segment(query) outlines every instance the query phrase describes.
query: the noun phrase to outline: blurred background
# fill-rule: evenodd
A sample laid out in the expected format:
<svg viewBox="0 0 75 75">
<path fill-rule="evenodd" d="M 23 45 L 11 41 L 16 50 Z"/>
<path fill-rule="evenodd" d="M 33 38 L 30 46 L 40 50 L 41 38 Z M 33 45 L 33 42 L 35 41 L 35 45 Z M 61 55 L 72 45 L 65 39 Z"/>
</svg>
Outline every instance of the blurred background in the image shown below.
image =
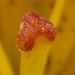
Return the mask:
<svg viewBox="0 0 75 75">
<path fill-rule="evenodd" d="M 20 20 L 23 15 L 28 12 L 36 12 L 42 16 L 44 18 L 49 20 L 50 17 L 52 13 L 53 7 L 54 9 L 55 3 L 58 1 L 56 0 L 0 0 L 0 40 L 4 49 L 5 52 L 10 62 L 10 64 L 12 67 L 14 71 L 15 75 L 19 75 L 19 71 L 20 57 L 20 52 L 19 52 L 17 47 L 16 44 L 16 39 L 20 24 Z M 66 2 L 63 9 L 62 13 L 60 17 L 60 19 L 56 28 L 57 28 L 57 36 L 51 48 L 51 51 L 48 58 L 46 69 L 45 75 L 75 75 L 75 0 L 66 0 Z"/>
</svg>

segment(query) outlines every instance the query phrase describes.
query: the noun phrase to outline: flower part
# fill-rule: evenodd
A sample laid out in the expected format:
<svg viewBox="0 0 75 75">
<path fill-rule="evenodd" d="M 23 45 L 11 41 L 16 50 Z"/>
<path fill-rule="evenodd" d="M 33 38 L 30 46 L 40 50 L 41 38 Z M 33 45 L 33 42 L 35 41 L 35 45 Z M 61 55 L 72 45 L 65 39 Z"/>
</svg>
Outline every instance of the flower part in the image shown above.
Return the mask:
<svg viewBox="0 0 75 75">
<path fill-rule="evenodd" d="M 38 38 L 36 37 L 41 35 L 44 36 L 51 42 L 55 39 L 56 33 L 56 29 L 54 25 L 49 21 L 45 19 L 44 19 L 38 15 L 39 14 L 32 12 L 30 12 L 26 14 L 22 17 L 20 27 L 20 31 L 17 37 L 17 44 L 20 49 L 24 51 L 28 51 L 32 50 L 32 49 L 34 46 L 35 39 Z"/>
</svg>

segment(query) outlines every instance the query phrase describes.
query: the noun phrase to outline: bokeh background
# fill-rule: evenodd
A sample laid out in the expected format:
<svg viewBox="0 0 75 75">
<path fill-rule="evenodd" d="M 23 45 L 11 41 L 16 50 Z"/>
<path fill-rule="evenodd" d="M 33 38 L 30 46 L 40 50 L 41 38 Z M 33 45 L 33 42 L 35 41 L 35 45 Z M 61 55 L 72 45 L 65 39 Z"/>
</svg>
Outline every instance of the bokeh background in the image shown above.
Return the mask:
<svg viewBox="0 0 75 75">
<path fill-rule="evenodd" d="M 25 13 L 30 12 L 36 12 L 42 16 L 43 18 L 48 19 L 49 19 L 52 13 L 52 11 L 54 7 L 57 0 L 0 0 L 0 40 L 4 49 L 5 52 L 10 62 L 10 66 L 11 65 L 13 69 L 15 74 L 18 75 L 19 75 L 20 56 L 20 52 L 19 52 L 17 47 L 16 44 L 16 39 L 19 28 L 21 16 L 22 17 Z M 57 36 L 51 48 L 51 51 L 48 58 L 46 69 L 45 75 L 75 75 L 75 0 L 66 0 L 66 2 L 64 6 L 64 8 L 60 17 L 60 19 L 56 28 L 57 28 Z"/>
</svg>

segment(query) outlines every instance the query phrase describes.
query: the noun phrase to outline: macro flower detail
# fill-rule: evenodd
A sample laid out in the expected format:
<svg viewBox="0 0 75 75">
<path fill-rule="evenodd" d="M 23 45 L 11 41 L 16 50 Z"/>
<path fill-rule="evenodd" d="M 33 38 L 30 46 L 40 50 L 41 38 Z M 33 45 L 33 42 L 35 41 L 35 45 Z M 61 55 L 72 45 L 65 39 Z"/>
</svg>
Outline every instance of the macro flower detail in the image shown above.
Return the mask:
<svg viewBox="0 0 75 75">
<path fill-rule="evenodd" d="M 41 35 L 44 36 L 51 42 L 55 39 L 56 35 L 56 29 L 54 25 L 49 21 L 45 19 L 44 19 L 38 15 L 39 14 L 32 12 L 30 12 L 26 14 L 22 17 L 20 25 L 20 29 L 19 33 L 17 37 L 17 44 L 20 49 L 24 51 L 28 51 L 32 50 L 33 46 L 34 48 L 34 43 L 36 38 Z"/>
</svg>

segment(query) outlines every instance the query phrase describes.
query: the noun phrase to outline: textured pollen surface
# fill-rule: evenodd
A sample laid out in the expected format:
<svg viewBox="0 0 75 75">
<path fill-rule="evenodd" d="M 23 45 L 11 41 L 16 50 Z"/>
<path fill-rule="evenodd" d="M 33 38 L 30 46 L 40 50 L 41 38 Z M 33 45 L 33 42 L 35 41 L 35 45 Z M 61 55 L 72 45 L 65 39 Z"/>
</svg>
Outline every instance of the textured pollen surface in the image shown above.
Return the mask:
<svg viewBox="0 0 75 75">
<path fill-rule="evenodd" d="M 24 51 L 28 51 L 32 50 L 33 46 L 34 46 L 34 42 L 37 36 L 41 35 L 45 36 L 51 43 L 55 38 L 56 34 L 56 29 L 54 25 L 49 21 L 45 19 L 44 19 L 37 14 L 32 12 L 30 12 L 26 14 L 22 17 L 20 27 L 20 29 L 19 33 L 17 37 L 17 44 L 20 49 Z"/>
</svg>

